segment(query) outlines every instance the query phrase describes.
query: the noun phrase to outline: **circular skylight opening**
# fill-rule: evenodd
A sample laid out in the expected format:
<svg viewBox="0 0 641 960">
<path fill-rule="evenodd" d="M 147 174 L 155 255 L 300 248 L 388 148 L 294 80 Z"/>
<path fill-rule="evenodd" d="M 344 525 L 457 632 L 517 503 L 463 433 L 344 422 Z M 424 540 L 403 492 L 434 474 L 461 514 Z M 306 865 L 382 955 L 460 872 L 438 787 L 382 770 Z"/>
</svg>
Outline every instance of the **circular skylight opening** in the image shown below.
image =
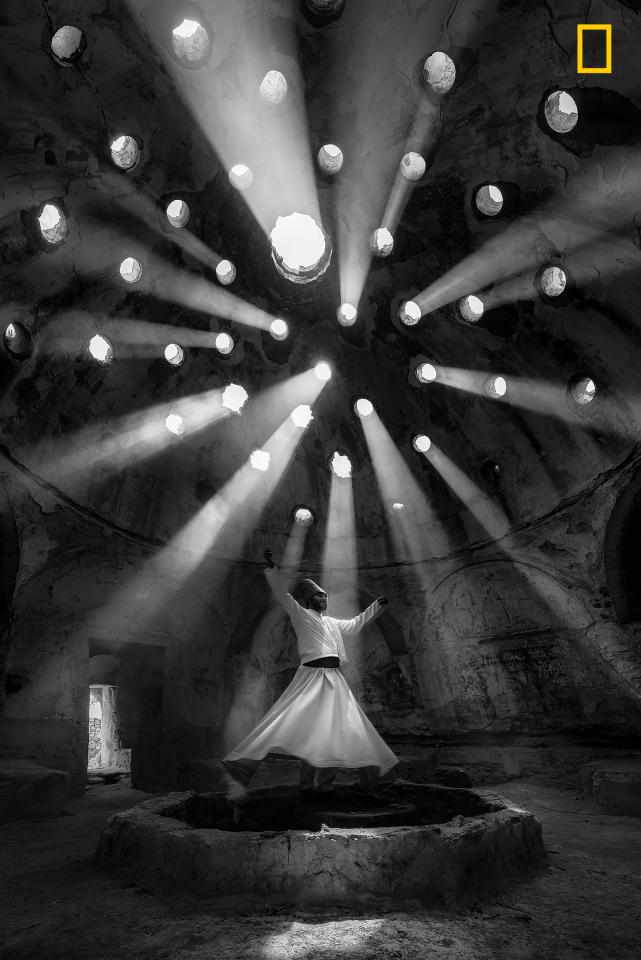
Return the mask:
<svg viewBox="0 0 641 960">
<path fill-rule="evenodd" d="M 329 381 L 332 375 L 331 367 L 325 362 L 320 362 L 315 366 L 314 371 L 315 375 L 320 381 L 325 382 Z"/>
<path fill-rule="evenodd" d="M 177 343 L 170 343 L 165 347 L 164 354 L 166 360 L 170 365 L 179 366 L 184 361 L 184 351 Z"/>
<path fill-rule="evenodd" d="M 291 414 L 291 419 L 294 425 L 302 429 L 305 429 L 313 419 L 312 411 L 310 406 L 306 404 L 301 404 L 294 409 Z"/>
<path fill-rule="evenodd" d="M 295 212 L 285 217 L 278 217 L 270 236 L 272 258 L 279 272 L 285 277 L 295 283 L 305 283 L 318 279 L 325 273 L 331 258 L 331 245 L 325 232 L 312 216 Z"/>
<path fill-rule="evenodd" d="M 142 266 L 138 260 L 132 257 L 127 257 L 121 262 L 119 270 L 123 280 L 128 283 L 134 283 L 138 281 L 142 274 Z"/>
<path fill-rule="evenodd" d="M 230 285 L 234 280 L 236 276 L 236 269 L 233 263 L 229 260 L 223 259 L 216 265 L 216 275 L 219 282 L 223 285 Z"/>
<path fill-rule="evenodd" d="M 267 104 L 273 106 L 281 104 L 284 100 L 287 94 L 288 87 L 286 78 L 280 71 L 274 70 L 270 70 L 265 75 L 259 86 L 259 94 L 262 101 Z"/>
<path fill-rule="evenodd" d="M 322 146 L 319 151 L 317 157 L 318 163 L 321 169 L 329 175 L 333 175 L 339 172 L 343 164 L 344 158 L 341 149 L 335 144 L 329 143 Z"/>
<path fill-rule="evenodd" d="M 558 297 L 565 291 L 567 284 L 567 276 L 564 270 L 557 266 L 552 265 L 544 268 L 541 273 L 540 278 L 541 291 L 547 296 L 551 298 Z"/>
<path fill-rule="evenodd" d="M 330 464 L 331 470 L 337 477 L 346 479 L 351 477 L 352 467 L 351 463 L 348 457 L 337 452 L 334 452 Z"/>
<path fill-rule="evenodd" d="M 477 323 L 483 315 L 484 311 L 484 306 L 481 299 L 474 295 L 470 295 L 461 299 L 458 304 L 458 308 L 462 319 L 469 323 Z"/>
<path fill-rule="evenodd" d="M 188 221 L 190 216 L 190 210 L 188 205 L 183 199 L 173 199 L 168 205 L 166 209 L 166 215 L 169 222 L 173 227 L 180 228 L 184 226 Z"/>
<path fill-rule="evenodd" d="M 241 385 L 235 384 L 230 384 L 225 389 L 222 396 L 222 404 L 228 409 L 239 415 L 248 398 L 247 392 Z"/>
<path fill-rule="evenodd" d="M 241 192 L 248 189 L 253 184 L 253 174 L 251 170 L 247 165 L 240 163 L 231 167 L 228 174 L 229 181 L 234 188 Z"/>
<path fill-rule="evenodd" d="M 424 453 L 430 449 L 431 445 L 431 441 L 429 437 L 425 435 L 416 435 L 413 439 L 412 443 L 414 448 L 417 452 Z"/>
<path fill-rule="evenodd" d="M 172 48 L 178 58 L 192 65 L 200 64 L 206 57 L 209 50 L 210 43 L 207 31 L 198 21 L 185 18 L 182 23 L 174 28 L 172 34 Z"/>
<path fill-rule="evenodd" d="M 134 138 L 126 135 L 122 135 L 112 141 L 110 148 L 112 160 L 116 166 L 124 170 L 129 170 L 133 168 L 139 160 L 140 150 L 138 144 Z"/>
<path fill-rule="evenodd" d="M 595 400 L 597 392 L 597 388 L 594 380 L 588 376 L 582 375 L 570 383 L 570 390 L 572 397 L 576 403 L 582 406 L 588 405 Z"/>
<path fill-rule="evenodd" d="M 26 327 L 21 322 L 11 322 L 5 328 L 3 340 L 6 351 L 15 359 L 19 361 L 25 361 L 33 352 L 33 341 L 31 335 Z"/>
<path fill-rule="evenodd" d="M 412 326 L 416 324 L 420 321 L 422 314 L 420 306 L 414 301 L 409 300 L 402 303 L 399 309 L 399 315 L 400 319 L 405 325 Z"/>
<path fill-rule="evenodd" d="M 426 168 L 426 163 L 423 157 L 418 152 L 409 152 L 401 158 L 399 167 L 401 175 L 408 181 L 417 181 L 424 175 Z"/>
<path fill-rule="evenodd" d="M 489 396 L 495 399 L 501 399 L 506 395 L 508 387 L 505 377 L 500 375 L 496 375 L 488 378 L 485 385 L 485 389 Z"/>
<path fill-rule="evenodd" d="M 344 5 L 344 0 L 305 0 L 307 8 L 311 14 L 323 20 L 337 17 L 342 12 Z"/>
<path fill-rule="evenodd" d="M 229 333 L 223 331 L 217 334 L 215 341 L 215 347 L 218 352 L 223 355 L 228 355 L 234 350 L 234 341 L 232 337 Z"/>
<path fill-rule="evenodd" d="M 63 212 L 55 205 L 47 202 L 43 207 L 41 212 L 37 218 L 41 234 L 48 243 L 55 244 L 60 243 L 65 240 L 68 234 L 68 225 L 67 220 Z"/>
<path fill-rule="evenodd" d="M 450 57 L 445 53 L 440 50 L 431 54 L 425 61 L 423 67 L 423 77 L 430 88 L 435 92 L 441 95 L 446 94 L 452 87 L 456 78 L 456 68 L 454 63 Z"/>
<path fill-rule="evenodd" d="M 546 121 L 552 130 L 562 134 L 570 132 L 576 125 L 578 121 L 578 108 L 576 103 L 572 96 L 565 91 L 556 91 L 548 96 L 544 109 Z"/>
<path fill-rule="evenodd" d="M 272 338 L 278 341 L 284 341 L 289 336 L 289 329 L 288 325 L 284 320 L 277 318 L 272 321 L 270 325 L 270 334 Z"/>
<path fill-rule="evenodd" d="M 166 429 L 173 434 L 177 436 L 184 434 L 185 430 L 184 422 L 181 416 L 175 414 L 171 414 L 166 417 L 165 422 Z"/>
<path fill-rule="evenodd" d="M 370 241 L 370 248 L 378 257 L 386 257 L 392 253 L 394 245 L 394 240 L 392 235 L 387 228 L 378 228 L 371 234 Z"/>
<path fill-rule="evenodd" d="M 373 405 L 370 400 L 363 398 L 359 398 L 355 403 L 354 407 L 358 416 L 363 418 L 369 416 L 373 413 L 374 409 Z"/>
<path fill-rule="evenodd" d="M 59 28 L 52 37 L 51 44 L 52 55 L 57 62 L 63 66 L 71 66 L 81 57 L 86 48 L 86 39 L 82 30 L 75 26 L 70 25 L 66 25 Z"/>
<path fill-rule="evenodd" d="M 336 317 L 340 325 L 347 327 L 351 326 L 356 322 L 357 316 L 357 310 L 355 306 L 348 302 L 344 302 L 336 311 Z"/>
<path fill-rule="evenodd" d="M 101 335 L 95 335 L 89 342 L 88 349 L 91 356 L 97 361 L 101 363 L 107 364 L 112 362 L 114 355 L 113 347 L 109 340 Z"/>
<path fill-rule="evenodd" d="M 308 526 L 312 524 L 314 519 L 312 512 L 307 508 L 301 507 L 296 510 L 295 515 L 295 522 L 299 524 L 304 526 Z"/>
<path fill-rule="evenodd" d="M 415 374 L 417 380 L 421 383 L 428 383 L 437 379 L 437 370 L 430 362 L 423 362 L 416 367 Z"/>
<path fill-rule="evenodd" d="M 267 471 L 269 467 L 271 457 L 268 451 L 262 450 L 254 450 L 250 456 L 250 464 L 253 469 L 263 471 Z"/>
<path fill-rule="evenodd" d="M 475 198 L 475 203 L 477 208 L 480 213 L 488 217 L 495 217 L 501 212 L 504 201 L 502 191 L 495 185 L 489 184 L 481 187 L 477 192 Z"/>
</svg>

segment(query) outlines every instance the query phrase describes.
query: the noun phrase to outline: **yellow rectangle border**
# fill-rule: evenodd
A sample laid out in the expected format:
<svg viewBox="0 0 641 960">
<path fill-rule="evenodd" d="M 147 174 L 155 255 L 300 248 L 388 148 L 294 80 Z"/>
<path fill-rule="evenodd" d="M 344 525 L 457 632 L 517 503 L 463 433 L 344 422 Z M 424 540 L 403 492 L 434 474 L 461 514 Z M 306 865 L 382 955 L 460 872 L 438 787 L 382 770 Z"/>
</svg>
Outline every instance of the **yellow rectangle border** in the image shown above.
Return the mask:
<svg viewBox="0 0 641 960">
<path fill-rule="evenodd" d="M 582 74 L 612 74 L 612 24 L 577 24 L 577 73 Z M 583 33 L 586 31 L 594 31 L 597 30 L 606 32 L 606 62 L 604 67 L 595 67 L 589 68 L 583 66 Z"/>
</svg>

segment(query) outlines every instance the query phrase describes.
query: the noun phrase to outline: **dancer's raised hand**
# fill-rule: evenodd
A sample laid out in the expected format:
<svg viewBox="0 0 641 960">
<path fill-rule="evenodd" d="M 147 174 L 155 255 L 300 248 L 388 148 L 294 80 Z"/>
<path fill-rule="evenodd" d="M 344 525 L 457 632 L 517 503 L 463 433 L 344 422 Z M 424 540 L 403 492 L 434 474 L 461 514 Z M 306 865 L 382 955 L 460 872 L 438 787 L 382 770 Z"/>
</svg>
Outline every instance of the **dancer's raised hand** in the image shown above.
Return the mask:
<svg viewBox="0 0 641 960">
<path fill-rule="evenodd" d="M 384 596 L 380 596 L 382 597 L 377 598 L 377 602 L 383 607 L 387 605 L 388 603 L 388 598 Z"/>
</svg>

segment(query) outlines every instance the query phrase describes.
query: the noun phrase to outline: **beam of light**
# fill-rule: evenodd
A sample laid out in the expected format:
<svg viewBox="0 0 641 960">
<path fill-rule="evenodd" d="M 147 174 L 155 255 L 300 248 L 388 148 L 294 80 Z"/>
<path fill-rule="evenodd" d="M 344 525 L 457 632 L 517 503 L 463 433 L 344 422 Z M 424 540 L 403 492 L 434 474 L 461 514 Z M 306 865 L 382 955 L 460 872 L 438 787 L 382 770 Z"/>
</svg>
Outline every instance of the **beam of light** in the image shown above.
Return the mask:
<svg viewBox="0 0 641 960">
<path fill-rule="evenodd" d="M 506 399 L 510 406 L 562 422 L 576 430 L 592 433 L 595 424 L 589 419 L 580 420 L 567 400 L 568 386 L 566 382 L 552 382 L 534 378 L 510 375 Z M 626 437 L 636 441 L 641 433 L 641 396 L 636 389 L 635 375 L 631 373 L 627 381 L 621 384 L 623 389 L 620 401 L 607 395 L 599 406 L 600 417 L 598 430 L 600 434 Z M 435 365 L 436 373 L 436 382 L 469 394 L 486 397 L 487 372 L 474 371 Z M 620 337 L 622 350 L 626 338 Z"/>
<path fill-rule="evenodd" d="M 58 317 L 57 323 L 42 331 L 40 343 L 51 355 L 66 356 L 72 354 L 95 334 L 97 325 L 114 346 L 116 362 L 122 360 L 163 358 L 167 344 L 176 343 L 184 350 L 191 348 L 215 350 L 219 331 L 198 330 L 187 327 L 152 322 L 125 317 L 116 318 L 77 311 L 68 311 Z"/>
<path fill-rule="evenodd" d="M 432 582 L 424 582 L 426 562 L 455 549 L 455 544 L 451 542 L 436 512 L 421 489 L 413 474 L 375 410 L 372 415 L 360 421 L 383 503 L 389 509 L 394 502 L 402 502 L 405 509 L 392 512 L 389 524 L 397 560 L 404 563 L 409 555 L 413 565 L 413 572 L 423 584 L 424 589 L 432 589 Z"/>
<path fill-rule="evenodd" d="M 483 491 L 437 446 L 432 442 L 429 450 L 423 455 L 438 472 L 450 488 L 462 502 L 481 529 L 483 538 L 497 540 L 503 537 L 508 531 L 511 525 L 509 520 L 502 508 L 497 504 Z"/>
<path fill-rule="evenodd" d="M 270 469 L 265 472 L 253 469 L 249 457 L 239 469 L 201 509 L 164 545 L 92 616 L 90 626 L 97 636 L 111 635 L 123 628 L 129 639 L 147 630 L 152 622 L 158 623 L 167 617 L 178 591 L 186 588 L 187 581 L 198 575 L 205 576 L 208 581 L 224 576 L 230 563 L 239 558 L 263 511 L 289 466 L 302 434 L 288 416 L 261 447 L 270 457 Z M 149 594 L 149 584 L 154 584 L 154 592 Z"/>
<path fill-rule="evenodd" d="M 236 164 L 246 164 L 254 173 L 254 184 L 241 195 L 268 237 L 278 215 L 298 211 L 321 221 L 303 93 L 303 81 L 298 64 L 298 51 L 294 17 L 280 16 L 276 27 L 264 7 L 239 3 L 224 5 L 216 14 L 209 64 L 202 72 L 207 83 L 194 83 L 191 73 L 176 63 L 163 43 L 159 42 L 146 7 L 137 12 L 186 109 L 227 172 Z M 286 100 L 277 110 L 261 101 L 258 89 L 265 72 L 265 51 L 271 47 L 278 50 L 269 66 L 281 69 L 288 85 Z M 234 50 L 232 76 L 226 51 Z M 138 6 L 137 0 L 128 0 L 131 8 Z M 235 41 L 243 36 L 242 45 Z"/>
<path fill-rule="evenodd" d="M 329 595 L 329 615 L 345 618 L 353 617 L 359 612 L 358 585 L 358 560 L 356 540 L 356 525 L 352 483 L 351 479 L 341 479 L 332 474 L 326 531 L 322 557 L 322 576 L 321 585 Z M 351 659 L 349 650 L 346 655 Z"/>
<path fill-rule="evenodd" d="M 604 263 L 609 247 L 604 241 L 615 240 L 612 235 L 624 224 L 628 224 L 631 195 L 641 181 L 641 152 L 637 152 L 626 179 L 626 188 L 620 193 L 612 193 L 605 197 L 583 187 L 576 180 L 570 183 L 567 195 L 561 200 L 557 197 L 548 200 L 536 211 L 508 226 L 499 234 L 487 240 L 482 248 L 472 253 L 415 297 L 425 315 L 493 283 L 506 284 L 514 279 L 516 292 L 526 288 L 525 277 L 530 276 L 532 281 L 537 268 L 547 259 L 555 259 L 556 251 L 563 250 L 566 258 L 579 251 L 593 250 L 598 263 Z M 546 238 L 549 244 L 547 251 L 542 251 L 542 238 Z M 493 305 L 505 301 L 498 293 Z"/>
<path fill-rule="evenodd" d="M 23 459 L 26 464 L 45 479 L 72 495 L 86 489 L 88 472 L 102 465 L 116 472 L 155 455 L 177 442 L 166 426 L 167 417 L 180 417 L 183 425 L 182 436 L 194 435 L 232 415 L 222 405 L 222 387 L 199 394 L 168 401 L 125 416 L 83 428 L 69 438 L 44 437 L 33 446 L 24 450 Z"/>
<path fill-rule="evenodd" d="M 335 218 L 337 225 L 341 300 L 358 305 L 371 263 L 370 236 L 375 227 L 386 226 L 394 234 L 410 192 L 410 185 L 399 175 L 398 164 L 403 154 L 420 147 L 425 156 L 435 144 L 440 128 L 440 106 L 434 107 L 426 98 L 412 115 L 407 111 L 414 97 L 401 101 L 397 92 L 388 80 L 397 74 L 407 77 L 413 64 L 439 48 L 437 37 L 442 33 L 443 23 L 447 23 L 445 46 L 473 47 L 481 30 L 486 28 L 498 0 L 471 0 L 453 8 L 445 2 L 428 3 L 415 12 L 415 28 L 411 36 L 403 35 L 401 44 L 395 48 L 395 37 L 390 35 L 381 22 L 385 5 L 372 4 L 362 11 L 362 36 L 359 54 L 363 69 L 361 76 L 366 79 L 351 95 L 350 130 L 339 138 L 347 158 L 353 150 L 354 131 L 358 131 L 360 156 L 367 165 L 367 177 L 360 176 L 361 170 L 355 168 L 355 176 L 344 169 L 335 196 Z M 388 146 L 389 129 L 382 117 L 395 117 L 397 129 L 402 123 L 409 132 L 404 149 Z M 336 70 L 336 76 L 327 78 L 336 100 L 343 97 L 342 74 Z M 351 51 L 337 49 L 336 64 L 350 58 Z M 387 198 L 384 208 L 380 198 Z"/>
<path fill-rule="evenodd" d="M 185 226 L 168 232 L 159 221 L 158 200 L 145 188 L 141 189 L 137 186 L 123 196 L 122 179 L 109 171 L 101 171 L 98 178 L 99 185 L 104 189 L 110 203 L 114 203 L 129 216 L 136 219 L 159 237 L 176 245 L 186 254 L 210 269 L 215 270 L 224 258 L 208 246 Z"/>
<path fill-rule="evenodd" d="M 417 145 L 420 147 L 422 158 L 434 149 L 442 128 L 441 113 L 440 107 L 425 101 L 421 105 L 413 121 L 411 130 L 406 142 L 406 147 L 403 151 L 404 156 Z M 414 186 L 411 180 L 406 179 L 399 168 L 396 173 L 381 222 L 382 227 L 387 229 L 393 236 L 397 228 Z"/>
<path fill-rule="evenodd" d="M 248 643 L 243 643 L 243 649 L 238 651 L 232 659 L 234 675 L 231 685 L 233 695 L 223 719 L 223 737 L 224 753 L 228 752 L 248 734 L 254 724 L 251 714 L 251 706 L 264 703 L 265 691 L 265 676 L 262 670 L 256 676 L 256 668 L 252 661 L 256 658 L 262 637 L 271 637 L 274 626 L 284 618 L 284 612 L 269 589 L 265 587 L 269 597 L 267 608 Z M 293 521 L 290 529 L 286 545 L 281 558 L 275 561 L 285 580 L 289 583 L 297 578 L 304 552 L 306 538 L 310 528 Z M 237 786 L 233 780 L 230 788 L 233 794 Z M 256 716 L 255 723 L 261 718 Z M 251 718 L 248 724 L 248 712 Z"/>
</svg>

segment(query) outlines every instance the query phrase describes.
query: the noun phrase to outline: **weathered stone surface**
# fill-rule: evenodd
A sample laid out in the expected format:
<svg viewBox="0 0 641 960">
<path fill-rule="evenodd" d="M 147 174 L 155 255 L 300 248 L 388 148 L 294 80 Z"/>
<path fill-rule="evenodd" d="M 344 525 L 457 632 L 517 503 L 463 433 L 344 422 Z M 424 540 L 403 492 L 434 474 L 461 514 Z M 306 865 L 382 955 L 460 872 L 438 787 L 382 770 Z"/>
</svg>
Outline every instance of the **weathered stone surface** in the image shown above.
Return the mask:
<svg viewBox="0 0 641 960">
<path fill-rule="evenodd" d="M 492 812 L 473 818 L 458 817 L 439 826 L 356 829 L 324 828 L 318 832 L 294 831 L 235 832 L 195 829 L 166 815 L 177 810 L 192 795 L 176 793 L 149 801 L 110 818 L 101 836 L 95 859 L 148 889 L 178 887 L 199 896 L 213 896 L 231 892 L 288 893 L 304 900 L 347 900 L 360 893 L 414 897 L 426 902 L 456 905 L 489 891 L 497 880 L 542 862 L 545 856 L 540 825 L 534 816 L 498 796 L 489 798 Z"/>
<path fill-rule="evenodd" d="M 580 783 L 585 792 L 591 794 L 598 807 L 608 814 L 624 816 L 641 817 L 641 760 L 617 760 L 591 762 L 580 769 Z"/>
<path fill-rule="evenodd" d="M 43 767 L 29 760 L 17 760 L 0 760 L 0 822 L 35 818 L 59 814 L 70 791 L 70 777 L 67 772 Z"/>
</svg>

